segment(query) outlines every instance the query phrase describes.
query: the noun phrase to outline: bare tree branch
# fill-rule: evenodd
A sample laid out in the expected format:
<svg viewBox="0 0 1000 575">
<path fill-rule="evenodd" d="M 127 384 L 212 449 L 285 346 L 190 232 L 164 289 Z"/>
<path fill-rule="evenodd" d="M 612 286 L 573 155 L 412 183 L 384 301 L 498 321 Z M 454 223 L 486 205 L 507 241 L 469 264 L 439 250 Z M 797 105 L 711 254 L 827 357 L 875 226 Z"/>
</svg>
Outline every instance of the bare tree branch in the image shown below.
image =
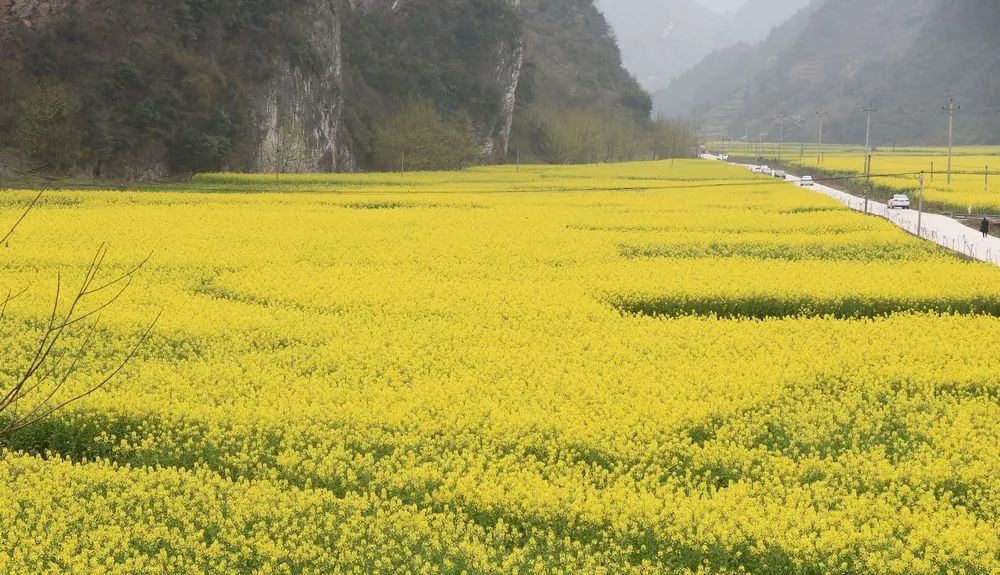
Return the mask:
<svg viewBox="0 0 1000 575">
<path fill-rule="evenodd" d="M 162 310 L 148 326 L 131 350 L 118 365 L 118 366 L 98 383 L 92 386 L 86 391 L 70 398 L 52 407 L 43 413 L 32 418 L 25 417 L 0 430 L 0 437 L 4 436 L 34 424 L 48 417 L 54 413 L 93 394 L 107 385 L 131 362 L 148 340 L 162 315 Z"/>
<path fill-rule="evenodd" d="M 149 338 L 161 314 L 150 323 L 116 368 L 93 384 L 67 398 L 58 398 L 78 371 L 81 360 L 92 347 L 100 324 L 100 314 L 119 300 L 130 287 L 135 276 L 151 260 L 151 254 L 125 272 L 100 281 L 108 252 L 107 244 L 101 244 L 87 267 L 82 281 L 72 298 L 64 300 L 62 274 L 57 274 L 55 297 L 42 334 L 27 366 L 0 397 L 0 439 L 10 434 L 40 421 L 60 410 L 91 395 L 111 382 L 134 358 Z M 73 328 L 87 322 L 81 341 L 70 351 L 61 354 L 59 343 L 72 336 Z M 35 206 L 45 190 L 35 197 L 0 243 L 6 242 Z M 15 293 L 10 291 L 0 301 L 0 326 L 6 317 L 9 304 L 28 290 Z M 92 304 L 92 298 L 111 290 L 109 295 Z"/>
<path fill-rule="evenodd" d="M 32 200 L 29 205 L 19 218 L 10 229 L 0 240 L 0 244 L 5 244 L 12 236 L 16 230 L 35 206 L 45 192 L 44 187 Z"/>
</svg>

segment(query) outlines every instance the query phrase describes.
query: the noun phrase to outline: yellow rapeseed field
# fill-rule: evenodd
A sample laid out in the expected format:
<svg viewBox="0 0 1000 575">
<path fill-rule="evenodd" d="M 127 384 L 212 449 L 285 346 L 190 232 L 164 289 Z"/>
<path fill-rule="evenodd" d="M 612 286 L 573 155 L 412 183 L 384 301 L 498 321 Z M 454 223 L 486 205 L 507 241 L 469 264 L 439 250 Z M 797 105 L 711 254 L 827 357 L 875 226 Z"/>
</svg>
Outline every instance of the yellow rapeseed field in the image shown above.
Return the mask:
<svg viewBox="0 0 1000 575">
<path fill-rule="evenodd" d="M 872 174 L 890 174 L 893 176 L 874 178 L 874 183 L 898 192 L 911 194 L 915 198 L 919 187 L 918 172 L 924 172 L 924 193 L 928 208 L 959 213 L 1000 213 L 1000 148 L 956 148 L 952 163 L 953 176 L 950 186 L 947 181 L 947 149 L 901 149 L 894 152 L 889 149 L 879 150 L 873 154 L 871 168 Z M 790 153 L 791 161 L 806 171 L 814 170 L 818 167 L 836 174 L 853 173 L 864 173 L 864 153 L 862 149 L 851 152 L 830 152 L 822 154 L 821 163 L 816 153 L 806 155 L 800 161 L 798 153 Z"/>
<path fill-rule="evenodd" d="M 99 245 L 107 241 L 109 277 L 154 254 L 122 299 L 102 314 L 94 342 L 64 392 L 78 391 L 116 365 L 158 312 L 163 315 L 144 349 L 109 386 L 49 420 L 11 436 L 0 459 L 0 574 L 691 574 L 1000 574 L 1000 269 L 966 261 L 906 234 L 883 220 L 853 213 L 831 199 L 715 162 L 679 161 L 599 166 L 476 169 L 454 174 L 303 176 L 205 175 L 189 185 L 129 192 L 49 191 L 0 253 L 0 289 L 27 292 L 12 303 L 0 332 L 3 383 L 24 369 L 51 305 L 58 274 L 68 286 L 79 280 Z M 34 195 L 27 191 L 0 191 L 0 223 L 13 223 Z M 85 334 L 81 325 L 59 348 L 70 349 Z"/>
</svg>

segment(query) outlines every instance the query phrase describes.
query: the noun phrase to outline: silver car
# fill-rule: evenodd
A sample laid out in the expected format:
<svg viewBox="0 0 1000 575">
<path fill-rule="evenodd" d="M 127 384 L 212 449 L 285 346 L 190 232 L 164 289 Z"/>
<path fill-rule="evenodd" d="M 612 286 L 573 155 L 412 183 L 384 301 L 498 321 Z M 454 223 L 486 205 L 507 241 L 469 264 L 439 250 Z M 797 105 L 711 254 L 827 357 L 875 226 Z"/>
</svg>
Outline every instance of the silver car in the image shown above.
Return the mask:
<svg viewBox="0 0 1000 575">
<path fill-rule="evenodd" d="M 907 195 L 903 194 L 897 194 L 891 197 L 887 203 L 888 209 L 910 209 L 910 200 Z"/>
</svg>

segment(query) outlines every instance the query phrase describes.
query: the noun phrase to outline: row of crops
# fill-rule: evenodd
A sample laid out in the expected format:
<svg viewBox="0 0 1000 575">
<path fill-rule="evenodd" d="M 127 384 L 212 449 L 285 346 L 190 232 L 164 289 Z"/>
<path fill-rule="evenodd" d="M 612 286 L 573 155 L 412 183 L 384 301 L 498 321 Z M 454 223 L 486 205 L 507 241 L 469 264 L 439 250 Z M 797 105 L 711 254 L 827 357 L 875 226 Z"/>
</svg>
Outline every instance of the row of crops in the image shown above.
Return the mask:
<svg viewBox="0 0 1000 575">
<path fill-rule="evenodd" d="M 58 415 L 5 439 L 0 467 L 0 573 L 219 574 L 559 573 L 652 574 L 978 574 L 1000 572 L 1000 369 L 1000 269 L 959 259 L 878 220 L 853 213 L 828 198 L 714 162 L 679 161 L 608 166 L 491 168 L 452 174 L 293 176 L 207 175 L 186 186 L 139 192 L 50 192 L 0 253 L 0 289 L 30 289 L 9 307 L 0 332 L 2 383 L 24 370 L 51 306 L 57 273 L 70 285 L 82 275 L 100 242 L 110 244 L 106 275 L 125 270 L 154 252 L 124 297 L 102 315 L 94 340 L 62 394 L 77 391 L 114 367 L 156 313 L 163 314 L 150 341 L 111 385 Z M 17 219 L 32 193 L 0 191 L 0 223 Z M 87 335 L 82 324 L 60 346 L 69 351 Z"/>
</svg>

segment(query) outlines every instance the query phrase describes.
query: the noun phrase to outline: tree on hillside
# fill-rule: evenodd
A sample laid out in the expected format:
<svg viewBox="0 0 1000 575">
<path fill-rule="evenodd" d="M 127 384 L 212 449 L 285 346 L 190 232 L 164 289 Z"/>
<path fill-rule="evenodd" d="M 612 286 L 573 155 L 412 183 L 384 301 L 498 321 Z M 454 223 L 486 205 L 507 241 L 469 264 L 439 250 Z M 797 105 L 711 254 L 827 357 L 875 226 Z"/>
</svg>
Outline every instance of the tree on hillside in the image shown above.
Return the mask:
<svg viewBox="0 0 1000 575">
<path fill-rule="evenodd" d="M 537 106 L 531 112 L 536 125 L 535 145 L 540 157 L 548 163 L 557 164 L 574 164 L 596 162 L 602 146 L 600 119 L 582 110 L 562 109 L 552 106 Z"/>
<path fill-rule="evenodd" d="M 416 171 L 429 170 L 450 170 L 469 165 L 477 159 L 478 151 L 474 141 L 472 124 L 467 115 L 455 115 L 447 119 L 427 100 L 414 100 L 386 118 L 375 131 L 373 147 L 373 160 L 378 169 L 385 171 L 394 171 L 404 164 L 406 170 Z"/>
<path fill-rule="evenodd" d="M 310 168 L 313 160 L 305 141 L 305 134 L 303 130 L 287 122 L 280 125 L 270 140 L 265 142 L 262 151 L 265 165 L 272 166 L 276 174 L 293 173 L 298 173 Z"/>
<path fill-rule="evenodd" d="M 698 144 L 697 135 L 688 123 L 678 120 L 668 120 L 660 118 L 653 122 L 650 130 L 653 159 L 661 159 L 690 157 Z"/>
<path fill-rule="evenodd" d="M 80 105 L 78 100 L 68 92 L 62 84 L 48 80 L 38 80 L 30 83 L 22 90 L 15 109 L 10 113 L 13 126 L 12 143 L 35 162 L 46 167 L 48 172 L 56 172 L 67 169 L 77 160 L 81 131 L 78 120 Z"/>
</svg>

